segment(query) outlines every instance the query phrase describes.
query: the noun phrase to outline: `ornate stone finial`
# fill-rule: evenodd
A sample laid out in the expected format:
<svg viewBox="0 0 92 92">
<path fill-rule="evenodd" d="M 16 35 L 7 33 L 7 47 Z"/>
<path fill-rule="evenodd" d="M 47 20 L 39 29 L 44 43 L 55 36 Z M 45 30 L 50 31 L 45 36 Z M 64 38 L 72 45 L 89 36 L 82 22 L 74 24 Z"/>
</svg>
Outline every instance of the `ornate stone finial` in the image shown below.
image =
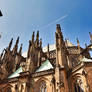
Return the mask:
<svg viewBox="0 0 92 92">
<path fill-rule="evenodd" d="M 62 35 L 60 24 L 57 24 L 56 26 L 56 30 L 57 38 L 58 36 L 61 40 L 62 42 L 63 40 L 63 33 Z"/>
<path fill-rule="evenodd" d="M 19 54 L 22 55 L 22 48 L 23 44 L 22 43 L 19 50 Z"/>
<path fill-rule="evenodd" d="M 42 48 L 42 39 L 40 39 L 40 48 Z"/>
<path fill-rule="evenodd" d="M 92 36 L 91 32 L 89 32 L 90 37 L 90 41 L 92 45 Z"/>
<path fill-rule="evenodd" d="M 77 44 L 79 52 L 80 54 L 80 45 L 79 40 L 80 39 L 76 38 L 77 42 Z"/>
<path fill-rule="evenodd" d="M 36 40 L 39 40 L 39 31 L 37 31 Z"/>
<path fill-rule="evenodd" d="M 55 35 L 56 41 L 56 48 L 60 48 L 64 46 L 65 44 L 63 38 L 63 33 L 62 35 L 60 24 L 57 24 Z"/>
<path fill-rule="evenodd" d="M 33 32 L 32 37 L 32 43 L 34 43 L 35 32 Z"/>
<path fill-rule="evenodd" d="M 61 29 L 60 24 L 57 24 L 56 27 L 56 32 L 59 33 L 61 32 Z"/>
<path fill-rule="evenodd" d="M 80 46 L 79 40 L 80 39 L 76 38 L 77 42 L 77 46 Z"/>
<path fill-rule="evenodd" d="M 9 44 L 8 48 L 10 51 L 11 45 L 12 47 L 13 38 L 11 38 L 11 40 Z"/>
<path fill-rule="evenodd" d="M 40 46 L 39 45 L 39 31 L 37 31 L 36 40 L 36 47 Z"/>
<path fill-rule="evenodd" d="M 17 46 L 19 42 L 19 35 L 16 41 L 16 44 L 15 45 Z"/>
</svg>

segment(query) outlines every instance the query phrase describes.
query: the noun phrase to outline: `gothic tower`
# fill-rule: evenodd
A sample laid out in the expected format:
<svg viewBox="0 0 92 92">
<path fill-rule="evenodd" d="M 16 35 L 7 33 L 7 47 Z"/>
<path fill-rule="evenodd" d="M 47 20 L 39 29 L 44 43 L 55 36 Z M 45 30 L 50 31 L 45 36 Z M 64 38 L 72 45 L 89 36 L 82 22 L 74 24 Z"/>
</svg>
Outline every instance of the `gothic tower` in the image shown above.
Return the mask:
<svg viewBox="0 0 92 92">
<path fill-rule="evenodd" d="M 56 92 L 68 92 L 67 88 L 68 90 L 67 80 L 66 75 L 67 77 L 66 68 L 67 64 L 66 55 L 66 50 L 65 43 L 63 39 L 63 34 L 62 36 L 61 28 L 59 24 L 57 24 L 56 31 L 55 35 L 56 33 L 56 64 L 55 73 L 56 87 Z"/>
</svg>

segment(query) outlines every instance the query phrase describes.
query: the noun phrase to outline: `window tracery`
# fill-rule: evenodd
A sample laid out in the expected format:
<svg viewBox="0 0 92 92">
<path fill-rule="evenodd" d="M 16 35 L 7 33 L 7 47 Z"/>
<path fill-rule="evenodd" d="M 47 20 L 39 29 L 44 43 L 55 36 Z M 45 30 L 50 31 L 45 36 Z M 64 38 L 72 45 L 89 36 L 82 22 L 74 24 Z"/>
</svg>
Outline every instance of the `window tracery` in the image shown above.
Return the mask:
<svg viewBox="0 0 92 92">
<path fill-rule="evenodd" d="M 46 82 L 43 81 L 42 83 L 41 81 L 40 88 L 39 92 L 47 92 Z"/>
<path fill-rule="evenodd" d="M 5 91 L 8 92 L 12 92 L 11 88 L 9 88 Z"/>
<path fill-rule="evenodd" d="M 79 79 L 75 81 L 74 86 L 74 92 L 84 92 L 83 88 L 83 84 L 81 79 Z"/>
</svg>

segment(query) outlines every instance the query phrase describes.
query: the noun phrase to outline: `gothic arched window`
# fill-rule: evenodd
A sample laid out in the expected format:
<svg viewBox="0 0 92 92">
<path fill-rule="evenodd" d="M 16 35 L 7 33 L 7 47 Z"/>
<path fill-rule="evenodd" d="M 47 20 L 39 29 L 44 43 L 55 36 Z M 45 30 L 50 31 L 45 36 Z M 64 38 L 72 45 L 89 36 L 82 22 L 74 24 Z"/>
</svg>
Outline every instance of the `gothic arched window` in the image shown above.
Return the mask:
<svg viewBox="0 0 92 92">
<path fill-rule="evenodd" d="M 78 83 L 75 82 L 74 85 L 74 92 L 85 92 L 83 90 Z"/>
<path fill-rule="evenodd" d="M 9 88 L 5 91 L 8 92 L 12 92 L 11 88 Z"/>
<path fill-rule="evenodd" d="M 40 89 L 39 92 L 47 92 L 46 82 L 42 81 L 40 85 Z"/>
</svg>

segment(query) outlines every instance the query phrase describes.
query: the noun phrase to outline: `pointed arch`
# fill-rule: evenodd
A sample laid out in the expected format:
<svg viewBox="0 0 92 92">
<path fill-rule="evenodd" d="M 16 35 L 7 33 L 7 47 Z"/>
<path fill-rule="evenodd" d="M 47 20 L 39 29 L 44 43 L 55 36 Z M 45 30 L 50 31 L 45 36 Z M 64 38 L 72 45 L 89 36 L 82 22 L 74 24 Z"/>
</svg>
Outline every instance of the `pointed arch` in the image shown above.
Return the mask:
<svg viewBox="0 0 92 92">
<path fill-rule="evenodd" d="M 47 92 L 47 87 L 48 89 L 47 85 L 51 83 L 50 82 L 47 78 L 43 77 L 40 78 L 35 82 L 34 87 L 36 87 L 36 89 L 34 89 L 34 92 Z"/>
<path fill-rule="evenodd" d="M 72 77 L 72 81 L 71 79 L 72 83 L 72 87 L 73 91 L 71 92 L 84 92 L 85 91 L 84 87 L 84 83 L 83 83 L 85 79 L 84 77 L 81 73 L 77 73 L 73 76 Z"/>
<path fill-rule="evenodd" d="M 39 88 L 39 92 L 47 92 L 47 86 L 45 81 L 41 81 Z"/>
<path fill-rule="evenodd" d="M 2 86 L 2 92 L 12 92 L 12 89 L 11 89 L 13 86 L 9 84 L 5 84 L 3 88 Z"/>
</svg>

